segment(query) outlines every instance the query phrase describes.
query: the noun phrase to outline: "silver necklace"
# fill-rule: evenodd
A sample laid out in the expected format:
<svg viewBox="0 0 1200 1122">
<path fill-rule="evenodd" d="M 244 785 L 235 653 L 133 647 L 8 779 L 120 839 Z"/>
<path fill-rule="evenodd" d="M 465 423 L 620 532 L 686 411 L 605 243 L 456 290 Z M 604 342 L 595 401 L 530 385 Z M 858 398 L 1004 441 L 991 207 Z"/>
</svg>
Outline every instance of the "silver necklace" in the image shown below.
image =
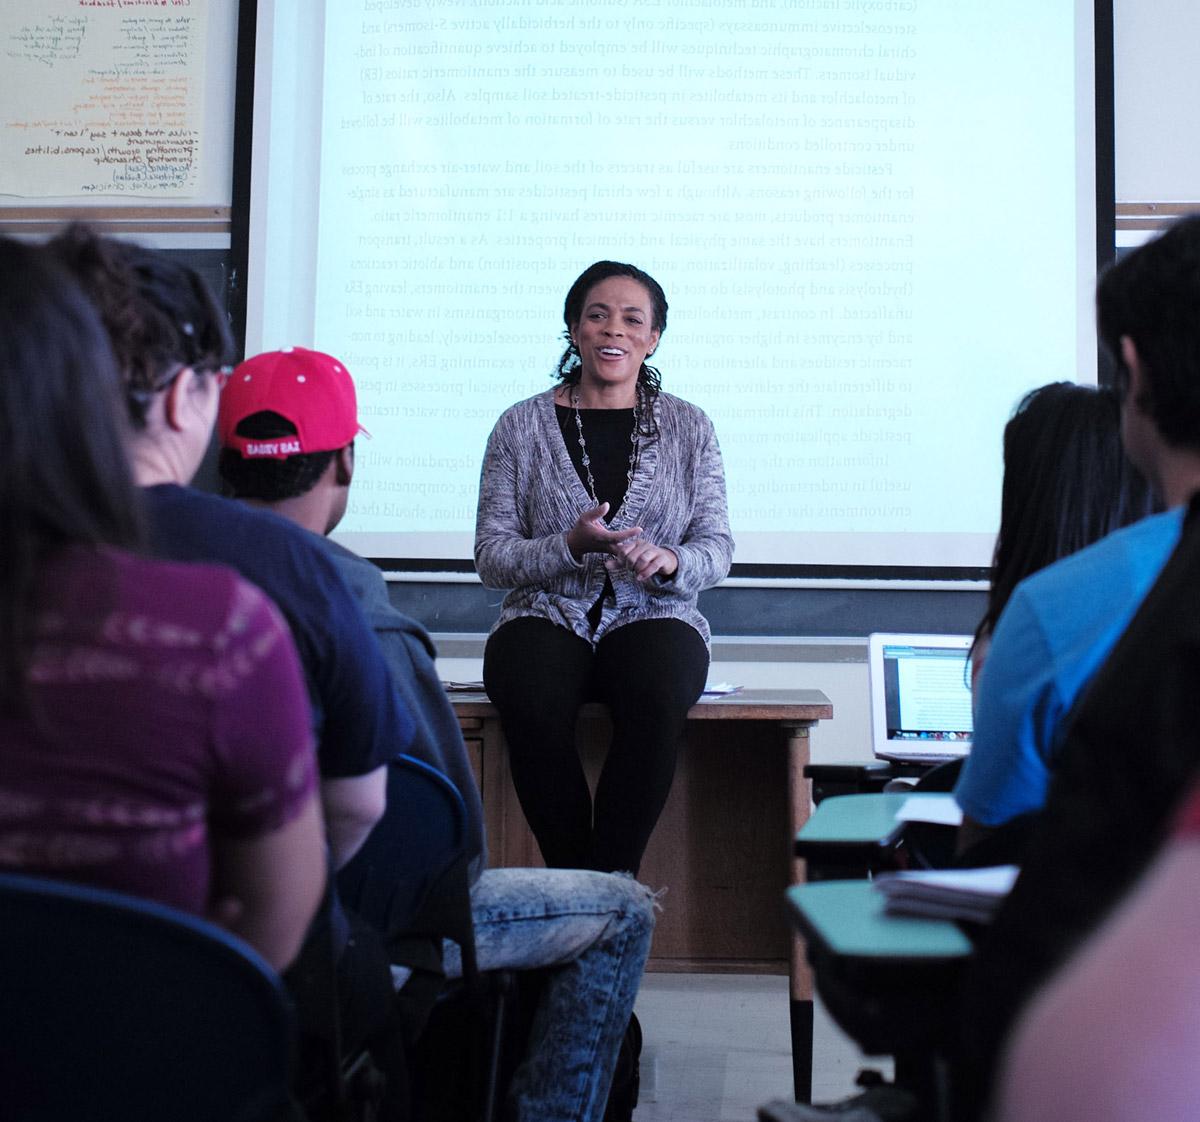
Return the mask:
<svg viewBox="0 0 1200 1122">
<path fill-rule="evenodd" d="M 588 492 L 595 506 L 600 505 L 591 469 L 578 401 L 579 401 L 578 386 L 572 386 L 570 401 L 573 410 L 581 453 L 581 461 L 585 471 Z M 636 396 L 634 410 L 634 422 L 630 439 L 631 447 L 627 477 L 627 490 L 631 487 L 638 459 L 642 398 L 641 385 L 636 387 Z"/>
</svg>

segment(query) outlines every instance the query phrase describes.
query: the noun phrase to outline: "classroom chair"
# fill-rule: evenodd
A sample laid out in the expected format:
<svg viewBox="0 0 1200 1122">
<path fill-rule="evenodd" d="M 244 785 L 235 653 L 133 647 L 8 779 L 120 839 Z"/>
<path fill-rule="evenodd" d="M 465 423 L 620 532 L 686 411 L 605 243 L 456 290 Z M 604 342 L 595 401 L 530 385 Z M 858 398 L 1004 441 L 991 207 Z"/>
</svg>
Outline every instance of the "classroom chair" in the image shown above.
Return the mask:
<svg viewBox="0 0 1200 1122">
<path fill-rule="evenodd" d="M 787 891 L 789 921 L 805 940 L 817 990 L 832 1018 L 868 1055 L 891 1055 L 895 1062 L 895 1086 L 909 1092 L 927 1111 L 920 1116 L 934 1122 L 948 1122 L 950 1115 L 949 1064 L 955 995 L 973 948 L 970 938 L 955 922 L 885 914 L 883 897 L 867 879 L 800 884 Z M 763 1118 L 788 1118 L 788 1111 L 776 1104 L 777 1109 L 764 1108 Z M 793 1116 L 805 1117 L 801 1108 Z"/>
<path fill-rule="evenodd" d="M 429 1117 L 428 1099 L 442 1099 L 446 1090 L 468 1102 L 468 1112 L 488 1122 L 497 1116 L 503 1091 L 504 1057 L 512 1048 L 512 1000 L 516 985 L 513 971 L 480 972 L 476 960 L 465 837 L 466 811 L 460 793 L 443 774 L 414 757 L 403 756 L 389 764 L 387 833 L 375 838 L 338 874 L 339 891 L 346 905 L 377 922 L 386 932 L 390 960 L 412 971 L 399 993 L 405 1032 L 415 1059 L 413 1106 L 415 1118 Z M 458 1023 L 471 1042 L 465 1055 L 466 1067 L 454 1070 L 452 1088 L 438 1085 L 437 1048 L 445 1045 L 444 1034 L 427 1034 L 427 1020 L 440 1021 L 455 1015 L 439 1011 L 454 1005 Z M 463 968 L 462 980 L 446 984 L 441 971 L 441 947 L 445 938 L 459 945 Z"/>
<path fill-rule="evenodd" d="M 183 1122 L 278 1122 L 292 1117 L 289 1095 L 294 1031 L 288 1001 L 273 970 L 249 947 L 212 924 L 165 906 L 108 891 L 31 877 L 0 874 L 0 988 L 4 1009 L 0 1022 L 0 1114 L 13 1122 L 110 1122 L 114 1119 Z"/>
</svg>

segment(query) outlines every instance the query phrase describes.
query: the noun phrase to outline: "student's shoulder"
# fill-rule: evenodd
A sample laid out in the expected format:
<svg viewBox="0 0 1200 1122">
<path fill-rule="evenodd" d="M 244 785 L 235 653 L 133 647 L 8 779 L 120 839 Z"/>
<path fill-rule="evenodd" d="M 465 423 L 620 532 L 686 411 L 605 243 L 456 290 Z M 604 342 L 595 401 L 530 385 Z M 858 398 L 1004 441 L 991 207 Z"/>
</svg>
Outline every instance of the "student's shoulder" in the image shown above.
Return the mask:
<svg viewBox="0 0 1200 1122">
<path fill-rule="evenodd" d="M 274 537 L 286 538 L 307 533 L 293 523 L 269 510 L 250 506 L 243 502 L 184 486 L 168 484 L 146 488 L 145 494 L 152 518 L 171 516 L 183 516 L 199 522 L 234 528 L 250 527 Z"/>
<path fill-rule="evenodd" d="M 160 537 L 186 525 L 194 533 L 211 533 L 213 553 L 230 552 L 249 559 L 284 550 L 316 564 L 325 569 L 332 569 L 332 562 L 320 546 L 322 540 L 319 536 L 272 511 L 187 487 L 165 486 L 146 489 L 152 529 Z"/>
<path fill-rule="evenodd" d="M 139 643 L 163 647 L 195 648 L 211 641 L 224 648 L 232 638 L 252 636 L 286 628 L 273 603 L 256 585 L 241 576 L 233 567 L 218 563 L 161 560 L 111 548 L 102 550 L 97 563 L 115 578 L 114 597 L 120 620 L 130 621 L 131 634 L 136 631 Z M 97 579 L 97 568 L 88 573 L 92 583 Z"/>
<path fill-rule="evenodd" d="M 333 540 L 326 538 L 321 540 L 321 545 L 338 568 L 344 581 L 366 615 L 373 629 L 377 631 L 400 632 L 420 642 L 422 646 L 432 651 L 434 646 L 423 625 L 405 614 L 392 605 L 386 579 L 376 564 Z"/>
<path fill-rule="evenodd" d="M 174 560 L 212 562 L 228 565 L 268 593 L 292 623 L 343 613 L 350 594 L 332 558 L 321 548 L 321 537 L 268 510 L 248 506 L 237 501 L 183 487 L 149 488 L 147 496 L 152 539 L 157 553 Z"/>
<path fill-rule="evenodd" d="M 362 606 L 367 607 L 375 603 L 387 602 L 387 587 L 383 574 L 373 562 L 328 537 L 316 537 L 315 545 L 329 560 L 338 571 L 349 589 Z"/>
<path fill-rule="evenodd" d="M 1094 543 L 1032 575 L 1019 585 L 1016 594 L 1031 602 L 1059 602 L 1064 595 L 1094 597 L 1099 584 L 1102 588 L 1118 590 L 1124 585 L 1156 575 L 1179 541 L 1183 523 L 1183 508 L 1174 509 L 1148 517 L 1112 533 Z"/>
</svg>

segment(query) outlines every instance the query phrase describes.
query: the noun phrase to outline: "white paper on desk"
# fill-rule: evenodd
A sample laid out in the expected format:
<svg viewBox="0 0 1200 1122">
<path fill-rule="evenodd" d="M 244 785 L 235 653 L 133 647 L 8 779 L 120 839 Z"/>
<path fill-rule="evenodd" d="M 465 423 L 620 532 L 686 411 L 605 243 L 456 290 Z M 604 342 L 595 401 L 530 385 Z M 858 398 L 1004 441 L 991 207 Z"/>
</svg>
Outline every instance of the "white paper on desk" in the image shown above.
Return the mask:
<svg viewBox="0 0 1200 1122">
<path fill-rule="evenodd" d="M 896 815 L 896 820 L 930 823 L 951 826 L 961 826 L 963 814 L 953 795 L 948 793 L 932 793 L 915 795 L 905 800 Z"/>
<path fill-rule="evenodd" d="M 879 874 L 874 881 L 875 888 L 886 896 L 886 911 L 899 914 L 986 922 L 1010 891 L 1019 871 L 1018 867 L 1009 865 L 976 869 L 911 871 Z"/>
<path fill-rule="evenodd" d="M 442 684 L 444 690 L 451 693 L 456 692 L 484 692 L 485 687 L 483 681 L 469 682 L 443 681 Z"/>
<path fill-rule="evenodd" d="M 999 897 L 1007 896 L 1020 870 L 1014 864 L 979 868 L 928 870 L 912 870 L 878 874 L 874 881 L 876 888 L 888 894 L 907 891 L 917 888 L 935 893 L 960 894 Z"/>
<path fill-rule="evenodd" d="M 736 693 L 742 689 L 741 685 L 725 682 L 718 683 L 710 683 L 705 686 L 703 691 L 703 695 L 710 696 L 722 696 Z"/>
</svg>

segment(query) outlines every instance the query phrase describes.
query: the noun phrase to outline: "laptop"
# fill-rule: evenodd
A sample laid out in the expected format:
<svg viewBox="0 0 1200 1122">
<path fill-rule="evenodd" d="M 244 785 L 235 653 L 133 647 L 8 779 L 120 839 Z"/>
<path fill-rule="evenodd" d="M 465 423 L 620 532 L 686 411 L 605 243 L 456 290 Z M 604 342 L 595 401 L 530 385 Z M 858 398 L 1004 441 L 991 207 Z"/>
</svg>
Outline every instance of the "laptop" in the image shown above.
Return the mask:
<svg viewBox="0 0 1200 1122">
<path fill-rule="evenodd" d="M 869 635 L 869 683 L 871 702 L 873 749 L 877 758 L 906 762 L 941 762 L 966 756 L 971 746 L 973 727 L 968 655 L 973 637 L 959 635 L 876 633 Z"/>
</svg>

